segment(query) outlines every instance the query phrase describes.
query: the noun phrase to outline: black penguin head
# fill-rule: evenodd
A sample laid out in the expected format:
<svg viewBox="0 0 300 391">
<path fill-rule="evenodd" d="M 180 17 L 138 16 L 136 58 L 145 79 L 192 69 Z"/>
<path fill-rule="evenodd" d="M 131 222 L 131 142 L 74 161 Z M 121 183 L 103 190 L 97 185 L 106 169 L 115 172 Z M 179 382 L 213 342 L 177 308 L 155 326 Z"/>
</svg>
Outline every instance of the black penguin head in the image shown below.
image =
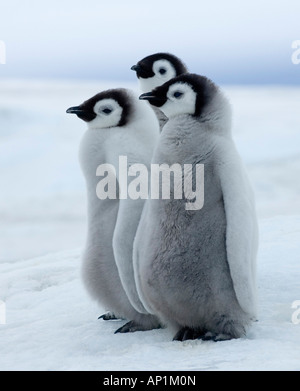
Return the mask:
<svg viewBox="0 0 300 391">
<path fill-rule="evenodd" d="M 160 108 L 168 118 L 170 118 L 182 114 L 190 114 L 197 117 L 201 116 L 205 108 L 211 102 L 218 92 L 218 88 L 212 81 L 205 77 L 194 74 L 187 73 L 176 77 L 151 91 L 140 96 L 140 100 L 148 100 L 152 105 Z"/>
<path fill-rule="evenodd" d="M 99 128 L 106 128 L 126 125 L 133 108 L 132 106 L 130 97 L 125 89 L 111 89 L 99 93 L 81 104 L 81 105 L 69 108 L 66 112 L 69 113 L 76 114 L 79 118 L 88 123 L 90 127 Z"/>
<path fill-rule="evenodd" d="M 143 92 L 149 91 L 163 84 L 169 80 L 177 76 L 187 72 L 187 68 L 179 58 L 172 54 L 168 53 L 157 53 L 146 57 L 141 60 L 135 65 L 130 68 L 135 71 L 140 83 L 140 87 Z"/>
</svg>

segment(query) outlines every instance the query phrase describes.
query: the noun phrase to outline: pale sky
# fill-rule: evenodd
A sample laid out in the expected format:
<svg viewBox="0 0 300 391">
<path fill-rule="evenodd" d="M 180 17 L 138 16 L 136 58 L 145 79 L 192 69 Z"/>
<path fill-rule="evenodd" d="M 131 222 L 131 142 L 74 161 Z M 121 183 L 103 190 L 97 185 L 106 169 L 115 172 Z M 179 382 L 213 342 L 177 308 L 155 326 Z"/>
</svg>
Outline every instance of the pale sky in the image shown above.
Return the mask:
<svg viewBox="0 0 300 391">
<path fill-rule="evenodd" d="M 191 71 L 208 76 L 219 83 L 258 84 L 300 84 L 300 66 L 292 63 L 292 42 L 300 39 L 300 0 L 244 0 L 207 0 L 164 0 L 54 0 L 50 1 L 26 0 L 0 0 L 0 39 L 6 43 L 6 65 L 0 65 L 0 78 L 5 77 L 124 80 L 134 80 L 134 74 L 129 68 L 141 58 L 159 51 L 170 52 L 182 58 Z"/>
</svg>

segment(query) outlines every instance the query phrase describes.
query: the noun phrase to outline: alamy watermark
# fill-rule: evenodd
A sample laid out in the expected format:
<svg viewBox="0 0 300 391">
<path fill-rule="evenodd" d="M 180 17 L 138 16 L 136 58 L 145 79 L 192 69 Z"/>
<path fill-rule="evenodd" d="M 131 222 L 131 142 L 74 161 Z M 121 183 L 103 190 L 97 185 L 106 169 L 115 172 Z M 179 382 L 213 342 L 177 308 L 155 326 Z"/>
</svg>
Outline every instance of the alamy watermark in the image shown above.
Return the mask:
<svg viewBox="0 0 300 391">
<path fill-rule="evenodd" d="M 6 64 L 6 47 L 5 42 L 0 40 L 0 64 Z"/>
<path fill-rule="evenodd" d="M 119 156 L 119 162 L 118 173 L 113 164 L 103 164 L 99 165 L 96 171 L 96 176 L 103 177 L 98 183 L 96 189 L 97 197 L 102 200 L 107 199 L 130 199 L 134 200 L 139 199 L 185 199 L 185 210 L 198 210 L 202 208 L 204 204 L 204 164 L 179 164 L 175 163 L 170 166 L 167 164 L 151 164 L 151 170 L 150 174 L 146 165 L 137 163 L 128 166 L 128 161 L 127 156 Z"/>
<path fill-rule="evenodd" d="M 5 301 L 4 303 L 1 299 L 0 301 L 0 325 L 2 325 L 6 324 L 6 306 Z"/>
<path fill-rule="evenodd" d="M 293 312 L 292 317 L 291 319 L 293 324 L 300 324 L 300 300 L 295 300 L 292 304 L 291 309 L 297 309 Z"/>
<path fill-rule="evenodd" d="M 296 65 L 300 64 L 300 40 L 296 40 L 292 42 L 292 49 L 295 49 L 292 54 L 292 55 L 291 59 L 293 64 Z"/>
</svg>

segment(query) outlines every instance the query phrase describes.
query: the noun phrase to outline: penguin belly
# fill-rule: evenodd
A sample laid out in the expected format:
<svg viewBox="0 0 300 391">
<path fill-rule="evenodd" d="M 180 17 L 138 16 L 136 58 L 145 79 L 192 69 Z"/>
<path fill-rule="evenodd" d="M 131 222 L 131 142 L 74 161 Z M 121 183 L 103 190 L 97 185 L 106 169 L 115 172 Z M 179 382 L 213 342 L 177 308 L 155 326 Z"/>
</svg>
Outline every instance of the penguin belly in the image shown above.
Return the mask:
<svg viewBox="0 0 300 391">
<path fill-rule="evenodd" d="M 154 210 L 154 219 L 159 222 L 157 229 L 155 250 L 151 258 L 144 262 L 144 272 L 143 293 L 154 312 L 167 324 L 173 325 L 176 330 L 186 327 L 212 332 L 216 334 L 227 333 L 238 337 L 242 333 L 243 323 L 248 321 L 246 316 L 241 309 L 236 298 L 227 260 L 226 243 L 226 215 L 221 190 L 216 179 L 209 175 L 209 170 L 205 182 L 205 199 L 203 209 L 196 211 L 186 211 L 182 201 L 174 200 L 160 200 L 161 205 Z M 228 322 L 238 323 L 237 327 L 232 330 L 226 326 Z"/>
</svg>

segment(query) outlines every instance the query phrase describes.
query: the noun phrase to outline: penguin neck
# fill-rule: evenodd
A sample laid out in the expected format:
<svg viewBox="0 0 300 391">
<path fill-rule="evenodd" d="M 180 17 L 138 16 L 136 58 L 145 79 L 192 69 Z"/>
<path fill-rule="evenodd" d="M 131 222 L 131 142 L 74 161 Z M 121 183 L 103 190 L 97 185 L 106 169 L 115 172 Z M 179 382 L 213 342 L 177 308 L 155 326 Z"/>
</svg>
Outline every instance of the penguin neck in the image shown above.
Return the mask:
<svg viewBox="0 0 300 391">
<path fill-rule="evenodd" d="M 171 117 L 164 127 L 152 161 L 154 163 L 166 163 L 170 165 L 176 163 L 182 164 L 199 162 L 199 158 L 203 164 L 210 159 L 211 152 L 214 150 L 216 143 L 216 139 L 220 137 L 219 134 L 214 132 L 213 124 L 208 121 L 204 122 L 198 121 L 198 119 L 188 114 L 183 114 L 175 117 Z"/>
<path fill-rule="evenodd" d="M 105 215 L 111 207 L 111 205 L 118 201 L 111 199 L 102 200 L 97 197 L 97 186 L 101 178 L 97 174 L 97 170 L 100 165 L 107 163 L 115 163 L 108 160 L 108 151 L 112 150 L 114 146 L 110 139 L 110 129 L 98 129 L 100 130 L 88 129 L 85 133 L 81 141 L 79 151 L 79 159 L 82 171 L 85 177 L 87 193 L 88 215 L 88 220 L 89 226 L 94 227 L 93 221 L 101 218 L 101 216 Z"/>
<path fill-rule="evenodd" d="M 167 116 L 158 108 L 154 106 L 151 106 L 153 111 L 154 111 L 157 118 L 159 122 L 160 131 L 162 131 L 162 129 L 167 122 L 168 120 Z"/>
<path fill-rule="evenodd" d="M 219 93 L 215 95 L 211 102 L 207 105 L 198 120 L 200 123 L 205 124 L 208 128 L 212 129 L 212 133 L 215 135 L 227 137 L 231 137 L 232 113 L 231 106 L 228 100 L 224 94 L 220 90 Z"/>
</svg>

